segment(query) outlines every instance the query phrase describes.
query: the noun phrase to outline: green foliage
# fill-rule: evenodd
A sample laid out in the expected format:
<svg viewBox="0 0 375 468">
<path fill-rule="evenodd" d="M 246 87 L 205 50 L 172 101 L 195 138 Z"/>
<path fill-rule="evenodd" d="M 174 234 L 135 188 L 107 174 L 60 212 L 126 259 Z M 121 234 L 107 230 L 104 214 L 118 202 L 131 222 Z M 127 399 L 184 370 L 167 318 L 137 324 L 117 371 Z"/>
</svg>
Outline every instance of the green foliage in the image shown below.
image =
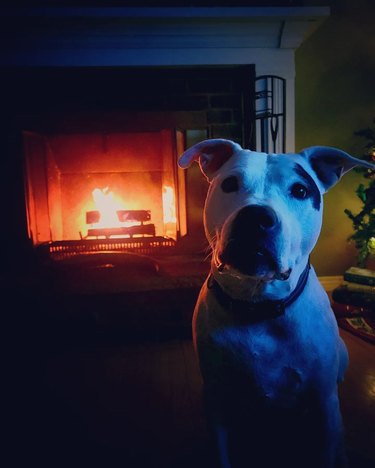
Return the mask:
<svg viewBox="0 0 375 468">
<path fill-rule="evenodd" d="M 358 214 L 353 214 L 351 210 L 345 209 L 344 212 L 348 216 L 352 223 L 354 234 L 351 235 L 348 240 L 354 241 L 356 247 L 358 251 L 357 261 L 357 265 L 361 267 L 365 267 L 369 256 L 375 254 L 375 170 L 363 168 L 359 168 L 355 171 L 361 172 L 366 180 L 367 184 L 361 183 L 356 190 L 356 194 L 362 203 L 362 207 Z M 359 130 L 353 134 L 364 138 L 368 141 L 364 147 L 366 151 L 362 158 L 374 163 L 375 153 L 375 127 Z M 375 123 L 375 117 L 373 122 Z"/>
</svg>

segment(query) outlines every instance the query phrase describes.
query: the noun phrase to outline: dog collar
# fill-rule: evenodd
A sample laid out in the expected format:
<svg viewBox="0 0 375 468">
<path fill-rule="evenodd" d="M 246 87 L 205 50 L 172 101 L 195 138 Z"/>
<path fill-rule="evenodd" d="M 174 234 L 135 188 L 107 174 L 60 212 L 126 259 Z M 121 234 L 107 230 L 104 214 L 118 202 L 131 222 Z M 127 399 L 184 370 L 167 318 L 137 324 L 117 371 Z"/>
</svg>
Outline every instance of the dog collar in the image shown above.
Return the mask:
<svg viewBox="0 0 375 468">
<path fill-rule="evenodd" d="M 275 318 L 284 314 L 287 307 L 297 300 L 303 291 L 306 285 L 311 267 L 309 260 L 298 281 L 296 287 L 288 297 L 280 300 L 267 300 L 255 303 L 252 303 L 247 301 L 234 299 L 231 297 L 224 291 L 211 273 L 207 282 L 207 286 L 214 294 L 219 303 L 224 307 L 236 313 L 246 314 L 246 319 L 255 322 Z"/>
</svg>

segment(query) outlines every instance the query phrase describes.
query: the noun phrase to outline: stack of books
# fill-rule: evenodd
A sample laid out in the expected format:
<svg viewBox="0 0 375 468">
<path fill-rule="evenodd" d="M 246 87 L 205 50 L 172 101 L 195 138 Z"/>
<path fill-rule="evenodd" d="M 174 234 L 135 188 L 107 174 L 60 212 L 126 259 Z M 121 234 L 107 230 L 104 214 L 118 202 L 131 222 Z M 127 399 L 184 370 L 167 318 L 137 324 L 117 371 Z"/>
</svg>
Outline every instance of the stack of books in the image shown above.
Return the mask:
<svg viewBox="0 0 375 468">
<path fill-rule="evenodd" d="M 332 308 L 340 326 L 369 341 L 375 343 L 375 271 L 357 267 L 351 267 L 343 274 L 343 282 L 336 288 L 332 292 Z"/>
</svg>

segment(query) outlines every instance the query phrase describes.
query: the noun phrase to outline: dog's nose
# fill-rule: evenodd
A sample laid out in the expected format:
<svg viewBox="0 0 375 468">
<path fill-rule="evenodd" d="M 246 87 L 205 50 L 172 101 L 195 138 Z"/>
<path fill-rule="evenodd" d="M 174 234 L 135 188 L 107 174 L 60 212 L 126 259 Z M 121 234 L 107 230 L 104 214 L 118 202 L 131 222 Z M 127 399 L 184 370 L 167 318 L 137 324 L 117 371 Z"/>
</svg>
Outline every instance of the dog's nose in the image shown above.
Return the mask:
<svg viewBox="0 0 375 468">
<path fill-rule="evenodd" d="M 271 270 L 275 268 L 274 261 L 275 238 L 276 238 L 281 224 L 275 211 L 271 208 L 267 206 L 257 205 L 247 205 L 239 210 L 233 221 L 222 251 L 219 255 L 219 260 L 224 264 L 231 265 L 246 274 L 253 275 L 262 270 Z"/>
<path fill-rule="evenodd" d="M 278 219 L 276 214 L 274 210 L 268 206 L 254 205 L 249 205 L 242 208 L 238 213 L 234 221 L 233 225 L 233 229 L 239 228 L 248 232 L 248 230 L 255 232 L 262 233 L 266 233 L 272 230 L 276 227 L 278 223 Z"/>
<path fill-rule="evenodd" d="M 224 264 L 230 265 L 247 274 L 256 274 L 259 269 L 274 269 L 274 261 L 273 256 L 275 245 L 275 238 L 277 237 L 281 223 L 273 209 L 267 206 L 255 205 L 249 205 L 239 210 L 233 221 L 222 251 L 220 252 L 219 257 L 220 261 Z"/>
</svg>

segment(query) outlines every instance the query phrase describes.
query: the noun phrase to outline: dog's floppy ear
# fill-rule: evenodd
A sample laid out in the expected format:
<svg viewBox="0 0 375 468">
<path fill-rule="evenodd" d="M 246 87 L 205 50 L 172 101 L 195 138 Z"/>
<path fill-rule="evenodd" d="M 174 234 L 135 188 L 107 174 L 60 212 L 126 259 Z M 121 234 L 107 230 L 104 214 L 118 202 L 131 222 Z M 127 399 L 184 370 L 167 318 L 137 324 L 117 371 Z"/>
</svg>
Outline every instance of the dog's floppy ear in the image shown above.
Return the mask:
<svg viewBox="0 0 375 468">
<path fill-rule="evenodd" d="M 354 157 L 343 151 L 336 148 L 325 146 L 313 146 L 303 150 L 300 154 L 308 160 L 318 179 L 325 193 L 328 190 L 339 181 L 342 176 L 356 166 L 362 166 L 371 169 L 375 169 L 375 165 L 363 160 Z"/>
<path fill-rule="evenodd" d="M 218 169 L 236 152 L 243 149 L 240 145 L 230 140 L 222 139 L 208 139 L 194 145 L 185 151 L 181 156 L 178 163 L 181 168 L 188 168 L 193 161 L 198 161 L 201 170 L 208 180 L 210 181 Z"/>
</svg>

